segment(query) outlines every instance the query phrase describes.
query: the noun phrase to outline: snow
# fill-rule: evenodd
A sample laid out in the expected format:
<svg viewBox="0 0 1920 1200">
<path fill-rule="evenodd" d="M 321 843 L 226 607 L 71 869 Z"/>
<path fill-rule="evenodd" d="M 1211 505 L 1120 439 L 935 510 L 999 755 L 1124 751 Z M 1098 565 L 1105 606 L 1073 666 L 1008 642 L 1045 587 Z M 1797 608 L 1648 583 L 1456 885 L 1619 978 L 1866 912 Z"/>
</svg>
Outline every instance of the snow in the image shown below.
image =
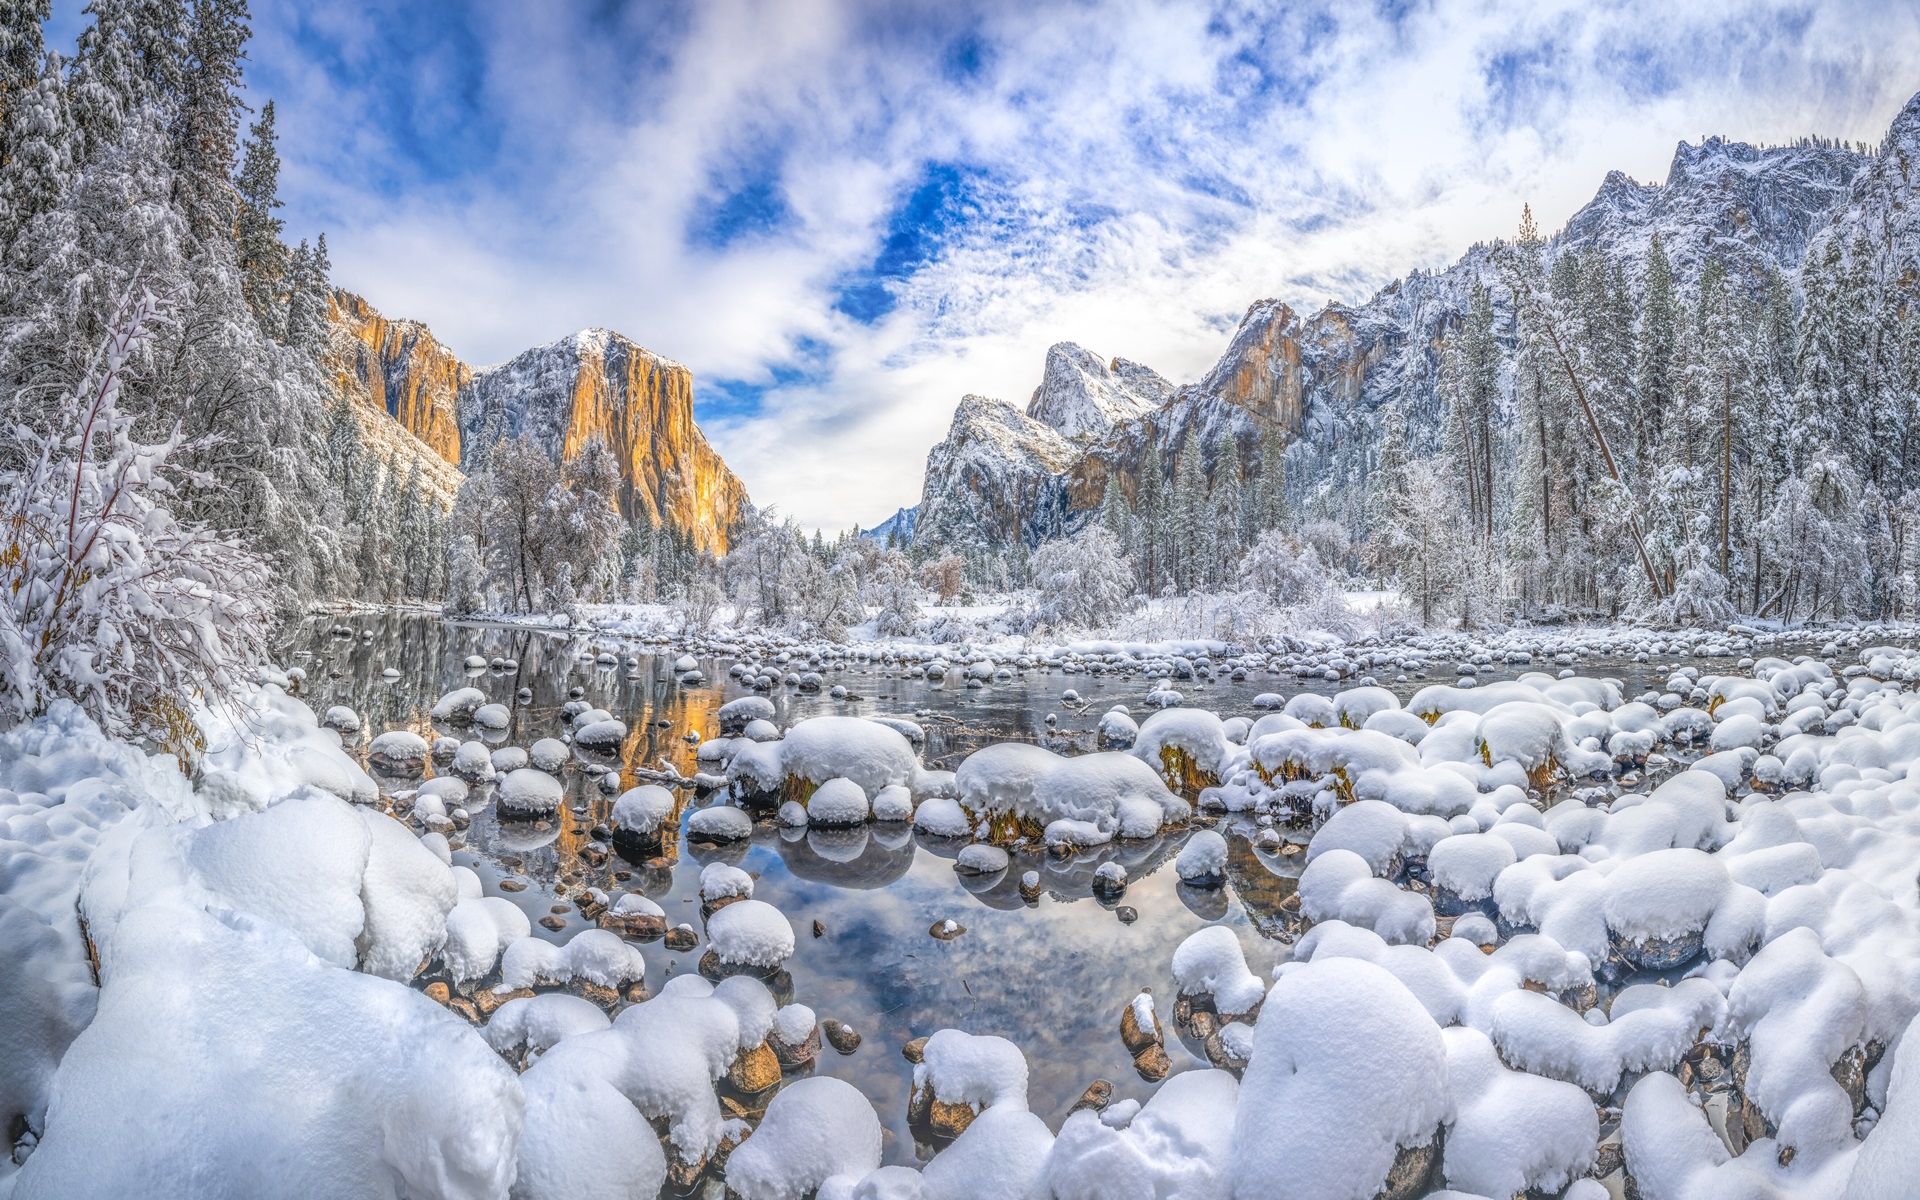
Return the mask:
<svg viewBox="0 0 1920 1200">
<path fill-rule="evenodd" d="M 1215 830 L 1203 829 L 1191 834 L 1175 861 L 1175 872 L 1184 883 L 1215 885 L 1224 882 L 1228 857 L 1228 846 L 1225 838 Z"/>
<path fill-rule="evenodd" d="M 707 864 L 702 868 L 699 878 L 699 892 L 702 899 L 709 903 L 719 899 L 734 897 L 751 898 L 755 889 L 753 879 L 746 871 L 725 862 L 716 861 Z"/>
<path fill-rule="evenodd" d="M 560 782 L 551 774 L 531 767 L 522 767 L 508 773 L 498 786 L 497 804 L 504 816 L 536 816 L 550 814 L 558 810 L 564 797 L 564 790 Z"/>
<path fill-rule="evenodd" d="M 972 834 L 973 822 L 959 802 L 950 798 L 936 797 L 922 802 L 914 812 L 914 828 L 920 832 L 939 837 L 963 837 Z"/>
<path fill-rule="evenodd" d="M 564 993 L 549 993 L 530 997 L 519 997 L 509 1000 L 493 1013 L 485 1029 L 489 1045 L 502 1054 L 523 1054 L 535 1059 L 567 1037 L 611 1028 L 611 1021 L 598 1006 L 579 997 Z"/>
<path fill-rule="evenodd" d="M 1172 972 L 1182 995 L 1207 995 L 1212 997 L 1216 1011 L 1228 1016 L 1249 1013 L 1261 1004 L 1267 990 L 1248 967 L 1238 939 L 1230 929 L 1222 926 L 1207 926 L 1188 936 L 1175 951 L 1172 960 Z"/>
<path fill-rule="evenodd" d="M 931 1087 L 933 1097 L 948 1104 L 964 1104 L 980 1109 L 996 1106 L 1024 1109 L 1027 1103 L 1028 1065 L 1019 1048 L 1007 1039 L 991 1035 L 972 1035 L 956 1029 L 941 1029 L 929 1037 L 924 1047 L 922 1061 L 914 1067 L 913 1080 L 915 1088 Z"/>
<path fill-rule="evenodd" d="M 871 1104 L 853 1085 L 828 1076 L 796 1080 L 776 1093 L 752 1137 L 729 1156 L 726 1171 L 727 1187 L 745 1200 L 796 1200 L 827 1188 L 832 1180 L 847 1187 L 881 1165 L 882 1128 Z"/>
<path fill-rule="evenodd" d="M 665 788 L 650 783 L 627 790 L 616 800 L 611 813 L 611 823 L 616 830 L 644 836 L 657 833 L 672 816 L 677 806 L 677 799 Z"/>
<path fill-rule="evenodd" d="M 752 820 L 742 809 L 726 805 L 718 805 L 693 811 L 686 822 L 689 834 L 702 836 L 715 841 L 737 841 L 749 839 L 752 835 Z"/>
<path fill-rule="evenodd" d="M 872 813 L 867 794 L 858 783 L 842 776 L 823 781 L 806 801 L 808 824 L 824 827 L 844 827 L 864 823 Z"/>
<path fill-rule="evenodd" d="M 1456 1110 L 1444 1143 L 1443 1172 L 1447 1186 L 1466 1192 L 1505 1197 L 1531 1189 L 1554 1193 L 1591 1167 L 1600 1135 L 1595 1107 L 1581 1088 L 1503 1067 L 1491 1041 L 1478 1030 L 1456 1026 L 1442 1031 L 1447 1057 L 1448 1080 Z"/>
<path fill-rule="evenodd" d="M 1361 960 L 1338 958 L 1304 964 L 1280 977 L 1262 1008 L 1255 1032 L 1253 1057 L 1242 1080 L 1234 1127 L 1232 1165 L 1236 1200 L 1286 1197 L 1293 1200 L 1347 1200 L 1379 1192 L 1400 1146 L 1425 1145 L 1455 1110 L 1448 1078 L 1446 1045 L 1441 1032 L 1413 994 L 1387 971 Z"/>
<path fill-rule="evenodd" d="M 777 967 L 794 953 L 794 935 L 786 917 L 770 904 L 749 899 L 735 902 L 717 910 L 707 919 L 708 935 L 714 951 L 723 963 L 766 968 Z"/>
<path fill-rule="evenodd" d="M 819 784 L 841 776 L 859 787 L 869 799 L 888 786 L 910 784 L 920 765 L 909 741 L 897 731 L 880 723 L 855 717 L 825 716 L 802 721 L 791 727 L 776 745 L 782 776 Z"/>
<path fill-rule="evenodd" d="M 965 874 L 990 875 L 1005 870 L 1010 862 L 1006 851 L 998 847 L 982 843 L 975 843 L 962 848 L 955 860 L 955 869 Z"/>
</svg>

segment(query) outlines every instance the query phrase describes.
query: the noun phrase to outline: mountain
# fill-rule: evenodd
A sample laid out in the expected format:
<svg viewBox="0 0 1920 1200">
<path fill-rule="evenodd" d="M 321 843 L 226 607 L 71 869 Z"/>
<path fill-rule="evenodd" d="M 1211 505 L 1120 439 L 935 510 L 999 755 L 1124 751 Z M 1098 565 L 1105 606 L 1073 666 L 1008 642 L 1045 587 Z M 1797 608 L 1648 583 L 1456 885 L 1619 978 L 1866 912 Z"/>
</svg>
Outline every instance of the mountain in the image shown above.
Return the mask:
<svg viewBox="0 0 1920 1200">
<path fill-rule="evenodd" d="M 861 531 L 863 536 L 884 545 L 891 536 L 901 546 L 911 543 L 917 515 L 917 506 L 904 506 L 873 528 Z"/>
<path fill-rule="evenodd" d="M 1108 363 L 1073 342 L 1061 342 L 1048 349 L 1042 383 L 1034 390 L 1025 414 L 1071 440 L 1082 441 L 1103 436 L 1119 421 L 1142 417 L 1155 410 L 1173 394 L 1173 385 L 1149 368 L 1119 358 Z"/>
<path fill-rule="evenodd" d="M 1110 477 L 1132 498 L 1149 447 L 1156 447 L 1167 473 L 1190 445 L 1198 449 L 1206 475 L 1250 462 L 1268 436 L 1287 443 L 1288 491 L 1293 502 L 1357 524 L 1381 407 L 1392 403 L 1409 416 L 1409 438 L 1420 453 L 1436 448 L 1440 438 L 1440 346 L 1465 316 L 1476 281 L 1492 288 L 1501 338 L 1511 340 L 1510 309 L 1492 268 L 1493 246 L 1476 245 L 1443 271 L 1416 271 L 1388 284 L 1361 306 L 1332 303 L 1308 317 L 1271 298 L 1250 305 L 1219 361 L 1198 381 L 1177 387 L 1119 358 L 1102 372 L 1097 359 L 1067 342 L 1051 348 L 1023 426 L 1010 421 L 1011 406 L 970 396 L 963 400 L 948 437 L 929 453 L 916 539 L 923 548 L 998 554 L 1069 532 L 1100 504 Z M 1873 161 L 1857 150 L 1819 141 L 1766 149 L 1711 137 L 1677 147 L 1664 184 L 1641 184 L 1616 171 L 1546 246 L 1547 259 L 1597 246 L 1618 257 L 1630 287 L 1637 289 L 1651 243 L 1657 235 L 1682 289 L 1692 286 L 1709 256 L 1717 256 L 1734 278 L 1759 291 L 1774 269 L 1796 283 L 1803 260 L 1840 214 L 1862 207 L 1906 214 L 1907 157 L 1888 151 Z M 1888 141 L 1910 126 L 1920 142 L 1920 114 L 1910 104 Z"/>
<path fill-rule="evenodd" d="M 469 473 L 483 468 L 496 441 L 529 433 L 558 461 L 569 460 L 594 439 L 604 442 L 618 461 L 623 484 L 618 501 L 625 516 L 675 530 L 697 549 L 724 553 L 734 519 L 749 502 L 745 487 L 708 443 L 694 421 L 691 371 L 608 330 L 590 329 L 525 352 L 501 366 L 477 369 L 467 366 L 418 322 L 386 319 L 359 296 L 336 291 L 330 313 L 332 328 L 328 364 L 343 394 L 391 420 L 371 423 L 384 446 L 429 455 Z"/>
<path fill-rule="evenodd" d="M 970 394 L 959 402 L 948 437 L 929 454 L 922 500 L 915 515 L 915 539 L 919 544 L 982 552 L 1020 542 L 1033 545 L 1060 527 L 1065 518 L 1064 475 L 1083 452 L 1058 431 L 1000 400 Z"/>
</svg>

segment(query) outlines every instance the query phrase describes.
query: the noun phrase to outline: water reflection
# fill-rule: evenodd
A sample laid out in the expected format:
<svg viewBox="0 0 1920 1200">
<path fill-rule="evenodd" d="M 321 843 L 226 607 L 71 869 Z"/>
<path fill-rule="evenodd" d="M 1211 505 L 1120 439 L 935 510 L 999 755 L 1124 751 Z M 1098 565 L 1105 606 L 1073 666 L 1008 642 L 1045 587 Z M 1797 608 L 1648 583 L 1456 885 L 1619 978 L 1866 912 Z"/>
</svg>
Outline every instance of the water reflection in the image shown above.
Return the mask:
<svg viewBox="0 0 1920 1200">
<path fill-rule="evenodd" d="M 429 710 L 446 690 L 471 685 L 512 712 L 497 744 L 526 747 L 561 730 L 562 706 L 576 695 L 628 724 L 619 753 L 596 759 L 576 753 L 560 811 L 542 822 L 499 820 L 490 784 L 475 786 L 465 804 L 473 818 L 455 858 L 480 874 L 485 889 L 523 907 L 541 936 L 561 941 L 592 925 L 570 901 L 587 889 L 643 892 L 667 910 L 668 924 L 701 924 L 697 876 L 706 862 L 732 862 L 756 876 L 756 895 L 784 913 L 795 930 L 796 953 L 787 964 L 795 1000 L 854 1026 L 865 1039 L 851 1057 L 824 1050 L 815 1070 L 854 1082 L 874 1103 L 888 1131 L 887 1162 L 912 1162 L 916 1150 L 905 1118 L 911 1069 L 898 1052 L 903 1042 L 946 1026 L 1006 1036 L 1021 1046 L 1031 1066 L 1030 1105 L 1056 1128 L 1092 1079 L 1110 1079 L 1116 1100 L 1149 1096 L 1118 1036 L 1119 1011 L 1143 987 L 1153 987 L 1164 1025 L 1173 1026 L 1169 957 L 1182 939 L 1210 922 L 1236 930 L 1255 973 L 1266 974 L 1286 952 L 1284 903 L 1293 893 L 1300 858 L 1265 854 L 1247 839 L 1253 827 L 1228 821 L 1228 885 L 1197 890 L 1179 882 L 1171 868 L 1185 832 L 1059 858 L 1025 851 L 995 876 L 963 877 L 952 868 L 961 844 L 882 824 L 835 831 L 781 829 L 764 820 L 747 843 L 688 843 L 680 831 L 643 856 L 583 854 L 613 803 L 593 768 L 615 771 L 616 791 L 637 783 L 636 769 L 666 766 L 687 775 L 697 770 L 689 735 L 714 736 L 719 705 L 752 692 L 727 676 L 725 660 L 701 660 L 704 684 L 682 687 L 664 650 L 486 625 L 449 625 L 424 616 L 351 617 L 352 637 L 335 636 L 331 620 L 292 631 L 282 657 L 308 670 L 308 698 L 317 710 L 344 703 L 360 713 L 370 736 L 389 729 L 472 738 L 473 729 L 435 726 Z M 1026 740 L 1069 752 L 1090 749 L 1097 718 L 1116 702 L 1143 710 L 1148 679 L 1033 670 L 987 688 L 947 687 L 880 664 L 848 663 L 822 673 L 860 699 L 777 688 L 769 695 L 779 725 L 827 713 L 906 716 L 927 729 L 926 763 L 947 768 L 991 740 Z M 1334 692 L 1338 684 L 1256 674 L 1241 682 L 1182 680 L 1188 704 L 1246 716 L 1259 692 Z M 657 941 L 644 947 L 653 987 L 699 963 L 700 948 L 676 954 Z M 1665 678 L 1652 664 L 1585 663 L 1582 672 L 1622 676 L 1630 695 Z M 1118 901 L 1093 898 L 1094 869 L 1109 860 L 1125 866 L 1130 883 Z M 1200 1048 L 1171 1038 L 1166 1048 L 1177 1071 L 1206 1065 Z M 1018 880 L 1029 870 L 1041 876 L 1040 899 L 1023 901 Z M 944 943 L 927 931 L 947 918 L 968 932 Z M 389 792 L 418 786 L 416 780 L 381 777 Z M 1404 698 L 1430 680 L 1388 684 Z M 1510 678 L 1530 667 L 1487 670 L 1481 678 Z M 503 665 L 468 669 L 469 656 Z M 1071 686 L 1085 705 L 1060 703 Z"/>
</svg>

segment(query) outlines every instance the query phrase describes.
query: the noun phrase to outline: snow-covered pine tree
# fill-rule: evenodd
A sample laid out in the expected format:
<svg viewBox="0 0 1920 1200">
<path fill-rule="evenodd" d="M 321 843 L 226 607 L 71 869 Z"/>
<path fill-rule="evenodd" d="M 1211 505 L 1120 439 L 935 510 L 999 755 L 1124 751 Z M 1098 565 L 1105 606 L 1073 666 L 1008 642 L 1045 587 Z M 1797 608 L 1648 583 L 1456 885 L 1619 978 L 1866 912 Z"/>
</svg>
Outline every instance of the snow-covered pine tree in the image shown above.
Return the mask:
<svg viewBox="0 0 1920 1200">
<path fill-rule="evenodd" d="M 316 356 L 325 350 L 329 336 L 328 313 L 331 289 L 328 276 L 331 267 L 324 232 L 311 247 L 303 238 L 289 260 L 285 330 L 285 341 L 290 346 Z"/>
<path fill-rule="evenodd" d="M 1645 264 L 1639 323 L 1635 332 L 1634 361 L 1635 389 L 1634 452 L 1637 458 L 1651 455 L 1661 443 L 1666 412 L 1673 398 L 1673 359 L 1677 329 L 1676 299 L 1671 264 L 1657 234 L 1651 239 Z"/>
<path fill-rule="evenodd" d="M 172 115 L 173 151 L 179 202 L 193 235 L 202 242 L 231 239 L 235 220 L 232 184 L 243 104 L 238 93 L 244 48 L 250 34 L 245 0 L 195 0 L 185 43 L 184 69 L 180 70 L 179 97 Z M 150 7 L 165 0 L 145 0 Z"/>
<path fill-rule="evenodd" d="M 1 99 L 0 128 L 4 136 L 4 148 L 0 150 L 0 257 L 10 247 L 19 233 L 32 218 L 52 208 L 71 179 L 73 132 L 67 110 L 61 63 L 58 54 L 47 54 L 39 78 L 20 84 L 10 81 Z"/>
<path fill-rule="evenodd" d="M 1205 546 L 1205 530 L 1209 508 L 1207 483 L 1202 461 L 1202 449 L 1197 435 L 1191 434 L 1178 450 L 1172 491 L 1171 558 L 1174 565 L 1173 581 L 1178 591 L 1185 592 L 1194 588 Z"/>
<path fill-rule="evenodd" d="M 242 275 L 242 292 L 265 333 L 276 340 L 288 341 L 289 282 L 312 289 L 313 256 L 303 242 L 298 267 L 304 278 L 290 279 L 290 257 L 281 237 L 284 224 L 274 211 L 283 205 L 278 196 L 279 161 L 276 140 L 274 103 L 268 100 L 250 129 L 239 171 L 233 180 L 239 203 L 234 222 L 236 260 Z"/>
</svg>

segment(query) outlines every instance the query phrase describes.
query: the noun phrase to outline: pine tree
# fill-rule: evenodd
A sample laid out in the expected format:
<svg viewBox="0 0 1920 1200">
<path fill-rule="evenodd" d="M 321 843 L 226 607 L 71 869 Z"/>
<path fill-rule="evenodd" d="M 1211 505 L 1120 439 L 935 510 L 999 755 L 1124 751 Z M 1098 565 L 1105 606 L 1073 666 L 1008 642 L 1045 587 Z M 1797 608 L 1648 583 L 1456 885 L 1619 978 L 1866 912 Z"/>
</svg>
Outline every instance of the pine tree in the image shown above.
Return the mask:
<svg viewBox="0 0 1920 1200">
<path fill-rule="evenodd" d="M 286 316 L 286 340 L 288 345 L 317 354 L 325 348 L 329 334 L 328 312 L 331 300 L 330 265 L 325 234 L 321 233 L 311 249 L 303 239 L 293 258 Z"/>
<path fill-rule="evenodd" d="M 46 56 L 42 27 L 52 14 L 49 0 L 0 0 L 0 164 L 11 160 L 17 153 L 18 137 L 15 113 L 39 85 Z"/>
<path fill-rule="evenodd" d="M 1171 533 L 1175 587 L 1182 592 L 1192 590 L 1195 585 L 1199 555 L 1203 547 L 1203 532 L 1207 511 L 1207 483 L 1201 461 L 1202 451 L 1197 437 L 1192 433 L 1178 452 L 1172 494 L 1173 522 Z"/>
<path fill-rule="evenodd" d="M 246 0 L 198 0 L 194 5 L 179 105 L 173 121 L 174 153 L 181 203 L 194 236 L 203 242 L 234 235 L 236 218 L 231 187 L 243 104 L 238 94 L 246 42 L 250 35 Z M 277 179 L 277 159 L 265 171 L 269 197 Z M 272 150 L 272 120 L 270 115 L 264 116 L 268 152 Z"/>
<path fill-rule="evenodd" d="M 72 137 L 59 55 L 47 54 L 38 80 L 22 90 L 9 90 L 0 100 L 6 105 L 0 125 L 4 127 L 4 157 L 0 159 L 0 253 L 10 246 L 30 219 L 52 208 L 67 185 L 71 169 L 70 152 Z"/>
<path fill-rule="evenodd" d="M 1142 583 L 1148 596 L 1157 595 L 1170 581 L 1166 541 L 1167 510 L 1165 474 L 1155 431 L 1149 427 L 1147 449 L 1140 468 L 1136 491 L 1136 532 L 1138 547 L 1135 553 L 1140 566 Z"/>
<path fill-rule="evenodd" d="M 288 340 L 288 285 L 312 289 L 311 275 L 317 266 L 310 251 L 298 258 L 299 277 L 289 279 L 289 254 L 281 239 L 283 223 L 273 212 L 283 205 L 277 194 L 279 167 L 273 102 L 265 103 L 258 119 L 250 128 L 241 167 L 234 181 L 239 203 L 234 229 L 237 262 L 243 274 L 242 289 L 264 332 L 278 340 Z M 310 296 L 302 305 L 312 304 Z"/>
<path fill-rule="evenodd" d="M 135 15 L 130 0 L 90 0 L 83 12 L 93 15 L 93 22 L 81 33 L 67 85 L 77 140 L 74 156 L 77 162 L 89 162 L 102 148 L 117 141 L 126 123 L 142 106 L 154 100 L 144 82 L 133 37 Z"/>
<path fill-rule="evenodd" d="M 1640 323 L 1635 344 L 1635 397 L 1637 402 L 1631 450 L 1636 461 L 1647 461 L 1661 442 L 1666 411 L 1673 400 L 1673 361 L 1676 333 L 1675 298 L 1671 265 L 1656 233 L 1651 242 L 1646 260 Z"/>
</svg>

